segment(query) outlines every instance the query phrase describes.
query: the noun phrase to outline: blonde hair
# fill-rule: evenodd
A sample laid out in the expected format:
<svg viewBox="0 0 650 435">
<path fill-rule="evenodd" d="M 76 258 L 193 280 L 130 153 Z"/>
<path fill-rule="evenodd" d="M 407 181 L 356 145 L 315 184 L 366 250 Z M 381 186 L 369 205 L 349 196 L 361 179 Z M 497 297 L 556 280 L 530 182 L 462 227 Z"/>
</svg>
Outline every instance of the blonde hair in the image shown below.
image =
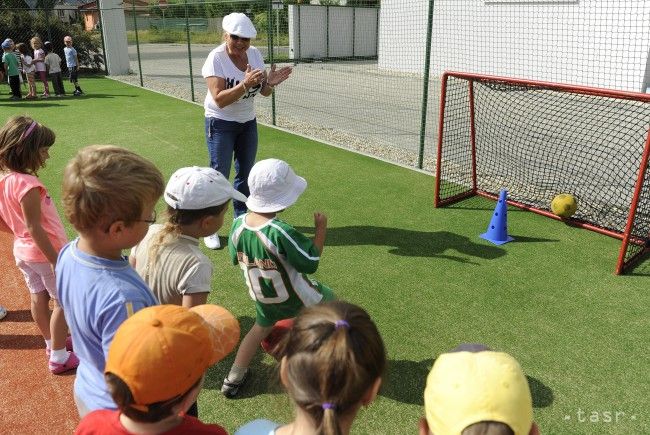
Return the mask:
<svg viewBox="0 0 650 435">
<path fill-rule="evenodd" d="M 15 172 L 37 175 L 37 170 L 45 166 L 45 162 L 41 155 L 40 149 L 49 147 L 53 145 L 55 141 L 55 133 L 50 129 L 27 116 L 15 116 L 10 118 L 0 131 L 0 170 L 7 170 Z"/>
<path fill-rule="evenodd" d="M 155 265 L 159 249 L 163 246 L 171 243 L 178 238 L 181 233 L 181 226 L 189 225 L 205 217 L 221 214 L 227 207 L 230 201 L 227 201 L 221 205 L 195 210 L 175 209 L 168 205 L 166 211 L 167 221 L 159 232 L 151 240 L 147 253 L 147 268 L 152 271 Z"/>
<path fill-rule="evenodd" d="M 43 44 L 41 38 L 37 36 L 31 38 L 30 43 L 34 49 L 38 49 L 43 47 Z"/>
<path fill-rule="evenodd" d="M 146 203 L 155 201 L 163 194 L 164 184 L 162 174 L 153 163 L 133 152 L 120 147 L 108 145 L 93 145 L 81 149 L 65 168 L 63 183 L 63 200 L 65 216 L 80 233 L 102 226 L 106 226 L 117 220 L 122 220 L 128 225 L 140 219 Z"/>
<path fill-rule="evenodd" d="M 341 301 L 332 301 L 304 308 L 296 318 L 292 329 L 288 332 L 280 346 L 279 354 L 284 356 L 287 380 L 287 390 L 293 401 L 311 417 L 317 426 L 317 433 L 327 435 L 337 435 L 341 433 L 339 417 L 354 411 L 367 392 L 383 374 L 386 364 L 386 353 L 382 339 L 375 325 L 367 313 L 361 307 Z"/>
</svg>

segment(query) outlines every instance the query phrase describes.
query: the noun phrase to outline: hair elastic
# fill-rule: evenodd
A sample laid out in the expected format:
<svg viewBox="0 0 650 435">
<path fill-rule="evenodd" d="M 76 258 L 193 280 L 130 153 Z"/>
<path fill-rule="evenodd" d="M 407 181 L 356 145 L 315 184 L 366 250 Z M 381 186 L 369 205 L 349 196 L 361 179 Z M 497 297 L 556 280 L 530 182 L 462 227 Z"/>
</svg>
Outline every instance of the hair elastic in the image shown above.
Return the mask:
<svg viewBox="0 0 650 435">
<path fill-rule="evenodd" d="M 338 329 L 342 327 L 347 329 L 351 328 L 350 327 L 349 323 L 345 320 L 339 320 L 335 321 L 335 329 Z"/>
<path fill-rule="evenodd" d="M 321 406 L 323 410 L 334 410 L 336 409 L 336 405 L 332 403 L 328 402 L 324 402 Z"/>
<path fill-rule="evenodd" d="M 38 123 L 35 121 L 33 121 L 27 129 L 22 134 L 20 139 L 21 141 L 27 139 L 33 131 L 37 125 Z"/>
</svg>

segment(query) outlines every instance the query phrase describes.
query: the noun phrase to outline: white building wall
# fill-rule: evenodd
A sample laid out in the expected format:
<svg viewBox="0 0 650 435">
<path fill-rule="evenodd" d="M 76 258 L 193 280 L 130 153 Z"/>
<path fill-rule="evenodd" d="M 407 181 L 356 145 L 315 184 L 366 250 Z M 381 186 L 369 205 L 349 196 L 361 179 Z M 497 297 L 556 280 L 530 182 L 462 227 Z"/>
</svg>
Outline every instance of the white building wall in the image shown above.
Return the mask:
<svg viewBox="0 0 650 435">
<path fill-rule="evenodd" d="M 331 7 L 304 5 L 298 6 L 289 4 L 288 11 L 289 35 L 289 58 L 314 59 L 341 57 L 373 57 L 377 55 L 377 8 L 347 7 Z"/>
<path fill-rule="evenodd" d="M 129 65 L 128 48 L 126 34 L 125 15 L 122 6 L 122 0 L 99 0 L 99 4 L 102 11 L 101 18 L 102 18 L 101 27 L 104 37 L 106 60 L 108 72 L 109 75 L 124 75 L 129 73 Z"/>
<path fill-rule="evenodd" d="M 527 78 L 531 79 L 637 91 L 645 90 L 646 67 L 650 45 L 650 2 L 637 0 L 541 0 L 533 1 L 519 0 L 515 3 L 507 0 L 435 0 L 434 7 L 431 59 L 431 76 L 440 76 L 444 70 L 451 70 Z M 424 65 L 428 0 L 381 0 L 378 60 L 381 69 L 422 73 Z"/>
</svg>

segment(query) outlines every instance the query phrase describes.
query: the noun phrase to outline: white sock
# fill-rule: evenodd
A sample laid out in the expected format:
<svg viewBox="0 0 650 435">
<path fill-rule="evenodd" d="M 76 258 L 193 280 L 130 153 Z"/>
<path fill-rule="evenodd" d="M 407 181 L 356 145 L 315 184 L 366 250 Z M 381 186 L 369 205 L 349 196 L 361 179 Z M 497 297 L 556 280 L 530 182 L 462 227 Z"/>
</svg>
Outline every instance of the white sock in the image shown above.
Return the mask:
<svg viewBox="0 0 650 435">
<path fill-rule="evenodd" d="M 59 364 L 63 364 L 68 360 L 69 356 L 69 352 L 64 348 L 63 349 L 57 350 L 52 350 L 50 356 L 50 362 L 58 363 Z"/>
<path fill-rule="evenodd" d="M 247 367 L 241 367 L 233 365 L 227 377 L 227 379 L 231 382 L 239 382 L 244 376 L 247 370 Z"/>
<path fill-rule="evenodd" d="M 49 339 L 45 339 L 46 347 L 47 349 L 51 349 L 51 341 L 53 340 Z"/>
</svg>

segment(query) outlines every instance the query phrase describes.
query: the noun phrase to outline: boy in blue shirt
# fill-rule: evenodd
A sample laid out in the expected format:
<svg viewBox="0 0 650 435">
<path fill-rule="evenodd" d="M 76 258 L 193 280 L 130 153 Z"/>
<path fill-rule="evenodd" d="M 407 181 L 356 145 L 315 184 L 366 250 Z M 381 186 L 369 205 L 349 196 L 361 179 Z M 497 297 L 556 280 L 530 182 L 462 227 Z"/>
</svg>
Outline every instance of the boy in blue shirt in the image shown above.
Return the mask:
<svg viewBox="0 0 650 435">
<path fill-rule="evenodd" d="M 65 168 L 63 184 L 63 199 L 65 215 L 79 233 L 79 237 L 65 246 L 60 252 L 56 267 L 57 288 L 60 303 L 64 308 L 76 353 L 80 361 L 74 387 L 74 396 L 80 417 L 95 409 L 117 409 L 104 380 L 104 369 L 109 347 L 119 325 L 137 310 L 158 304 L 155 296 L 122 254 L 122 250 L 133 247 L 146 235 L 149 225 L 155 222 L 155 204 L 163 192 L 164 182 L 160 171 L 149 161 L 128 150 L 113 146 L 90 146 L 80 150 Z"/>
<path fill-rule="evenodd" d="M 78 71 L 79 65 L 77 52 L 73 45 L 72 36 L 64 36 L 64 45 L 65 43 L 64 52 L 66 62 L 69 72 L 69 78 L 70 82 L 75 86 L 75 90 L 72 94 L 76 96 L 83 95 L 83 92 L 78 83 Z"/>
</svg>

